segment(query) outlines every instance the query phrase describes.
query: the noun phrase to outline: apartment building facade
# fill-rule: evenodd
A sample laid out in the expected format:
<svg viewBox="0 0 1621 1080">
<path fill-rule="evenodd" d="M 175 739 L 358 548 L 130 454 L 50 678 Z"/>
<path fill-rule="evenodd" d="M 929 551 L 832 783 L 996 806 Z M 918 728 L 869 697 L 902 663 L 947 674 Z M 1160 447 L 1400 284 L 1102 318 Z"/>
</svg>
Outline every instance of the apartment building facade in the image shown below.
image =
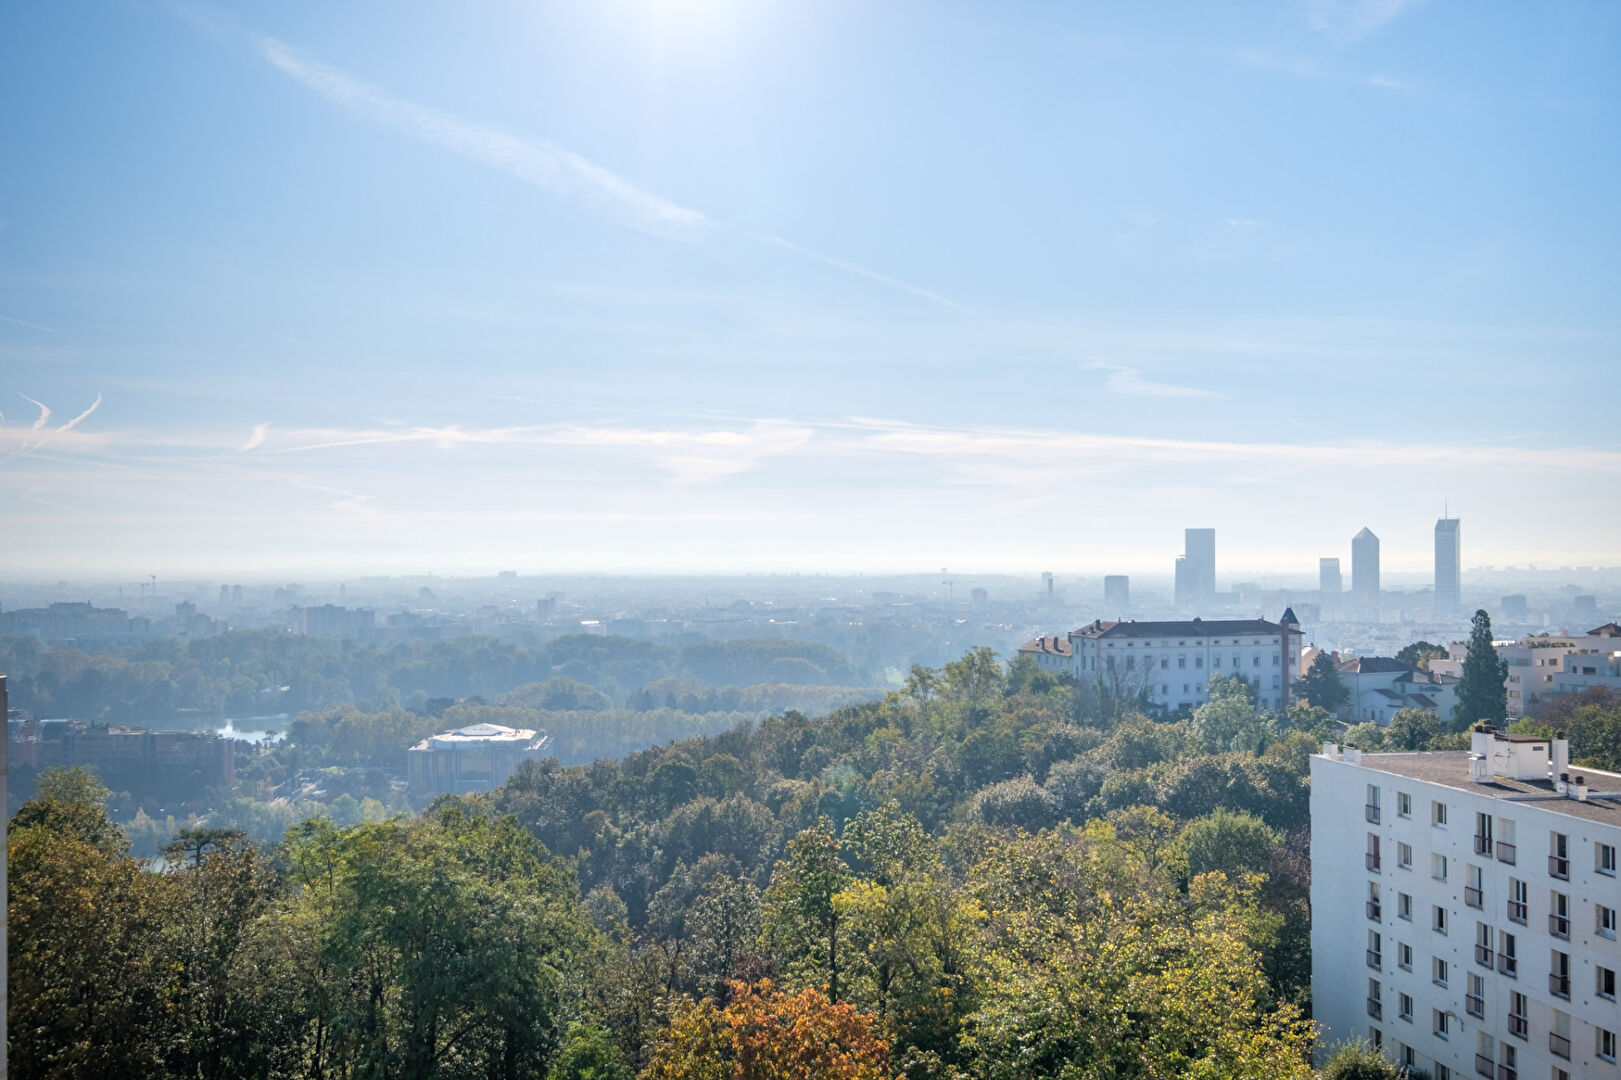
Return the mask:
<svg viewBox="0 0 1621 1080">
<path fill-rule="evenodd" d="M 1616 852 L 1621 843 L 1621 775 L 1569 767 L 1567 742 L 1504 734 L 1477 724 L 1469 751 L 1365 755 L 1330 743 L 1311 760 L 1313 1001 L 1326 1041 L 1364 1036 L 1397 1062 L 1429 1071 L 1436 1080 L 1482 1076 L 1498 1080 L 1621 1079 L 1617 1061 L 1621 1022 L 1616 983 L 1621 967 L 1617 922 L 1621 901 Z"/>
</svg>

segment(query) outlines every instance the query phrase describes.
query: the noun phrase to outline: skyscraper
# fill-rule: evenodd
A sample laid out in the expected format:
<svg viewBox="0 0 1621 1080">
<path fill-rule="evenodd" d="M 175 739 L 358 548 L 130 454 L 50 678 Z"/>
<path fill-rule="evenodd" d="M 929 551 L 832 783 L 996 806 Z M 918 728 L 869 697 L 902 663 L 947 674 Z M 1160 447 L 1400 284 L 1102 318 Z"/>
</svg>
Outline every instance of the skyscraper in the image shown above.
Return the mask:
<svg viewBox="0 0 1621 1080">
<path fill-rule="evenodd" d="M 1185 532 L 1184 555 L 1177 561 L 1176 580 L 1176 604 L 1184 608 L 1201 608 L 1211 605 L 1215 594 L 1215 530 L 1210 528 L 1187 528 Z"/>
<path fill-rule="evenodd" d="M 1104 579 L 1104 599 L 1108 614 L 1123 614 L 1129 607 L 1129 577 L 1125 575 L 1107 575 Z"/>
<path fill-rule="evenodd" d="M 1376 611 L 1379 605 L 1380 585 L 1380 540 L 1365 526 L 1352 540 L 1352 591 L 1356 606 L 1361 610 Z"/>
<path fill-rule="evenodd" d="M 1450 615 L 1458 613 L 1461 608 L 1461 576 L 1460 519 L 1445 517 L 1438 520 L 1435 527 L 1434 584 L 1435 611 L 1437 615 Z"/>
<path fill-rule="evenodd" d="M 1331 604 L 1337 600 L 1342 591 L 1342 578 L 1339 558 L 1320 558 L 1319 586 L 1320 602 L 1324 604 Z"/>
</svg>

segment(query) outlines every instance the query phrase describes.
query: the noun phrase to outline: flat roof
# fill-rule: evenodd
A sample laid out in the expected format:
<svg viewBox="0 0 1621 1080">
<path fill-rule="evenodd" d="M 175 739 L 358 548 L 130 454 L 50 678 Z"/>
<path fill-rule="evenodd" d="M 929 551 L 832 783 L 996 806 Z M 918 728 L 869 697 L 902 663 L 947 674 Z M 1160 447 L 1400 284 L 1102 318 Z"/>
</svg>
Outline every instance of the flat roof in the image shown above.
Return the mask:
<svg viewBox="0 0 1621 1080">
<path fill-rule="evenodd" d="M 1361 753 L 1361 767 L 1444 786 L 1486 797 L 1503 799 L 1621 828 L 1621 798 L 1593 798 L 1592 792 L 1621 793 L 1621 775 L 1572 765 L 1568 774 L 1587 778 L 1590 795 L 1586 802 L 1558 795 L 1549 780 L 1517 780 L 1498 776 L 1486 783 L 1474 783 L 1469 778 L 1469 751 L 1425 751 L 1401 753 Z M 1335 762 L 1340 758 L 1324 758 Z"/>
</svg>

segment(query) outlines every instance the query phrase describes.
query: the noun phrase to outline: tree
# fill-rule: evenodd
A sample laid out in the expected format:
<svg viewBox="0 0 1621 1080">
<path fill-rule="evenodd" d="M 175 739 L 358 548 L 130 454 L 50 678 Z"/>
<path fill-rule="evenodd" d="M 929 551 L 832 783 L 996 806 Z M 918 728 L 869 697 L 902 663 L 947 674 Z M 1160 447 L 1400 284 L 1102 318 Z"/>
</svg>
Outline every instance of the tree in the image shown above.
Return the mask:
<svg viewBox="0 0 1621 1080">
<path fill-rule="evenodd" d="M 849 1005 L 831 1002 L 819 990 L 807 989 L 793 996 L 776 990 L 768 979 L 754 985 L 732 983 L 732 1002 L 723 1010 L 708 1002 L 678 1002 L 669 1025 L 659 1035 L 643 1080 L 880 1080 L 888 1075 L 888 1046 L 877 1032 L 876 1018 Z"/>
<path fill-rule="evenodd" d="M 1395 713 L 1385 731 L 1385 747 L 1390 750 L 1415 751 L 1429 749 L 1431 741 L 1441 733 L 1441 725 L 1435 713 L 1406 706 Z"/>
<path fill-rule="evenodd" d="M 1506 718 L 1508 665 L 1494 651 L 1490 615 L 1483 608 L 1474 614 L 1467 655 L 1463 663 L 1452 720 L 1454 730 L 1464 730 L 1481 720 L 1502 724 Z"/>
<path fill-rule="evenodd" d="M 1448 653 L 1446 647 L 1423 640 L 1405 646 L 1396 653 L 1395 659 L 1412 667 L 1428 670 L 1431 659 L 1447 659 Z"/>
<path fill-rule="evenodd" d="M 1322 1080 L 1403 1080 L 1407 1073 L 1384 1057 L 1381 1051 L 1367 1041 L 1353 1041 L 1339 1045 L 1325 1063 L 1319 1074 Z"/>
<path fill-rule="evenodd" d="M 1350 691 L 1338 674 L 1334 662 L 1328 653 L 1320 651 L 1305 675 L 1297 682 L 1297 691 L 1310 705 L 1336 713 L 1350 701 Z"/>
<path fill-rule="evenodd" d="M 825 817 L 816 826 L 800 831 L 789 843 L 787 860 L 777 862 L 763 900 L 763 944 L 767 952 L 785 961 L 789 971 L 803 978 L 826 979 L 828 997 L 836 1003 L 839 999 L 841 963 L 839 936 L 842 918 L 833 898 L 850 883 L 851 875 L 841 858 L 841 845 L 832 832 L 831 824 Z"/>
</svg>

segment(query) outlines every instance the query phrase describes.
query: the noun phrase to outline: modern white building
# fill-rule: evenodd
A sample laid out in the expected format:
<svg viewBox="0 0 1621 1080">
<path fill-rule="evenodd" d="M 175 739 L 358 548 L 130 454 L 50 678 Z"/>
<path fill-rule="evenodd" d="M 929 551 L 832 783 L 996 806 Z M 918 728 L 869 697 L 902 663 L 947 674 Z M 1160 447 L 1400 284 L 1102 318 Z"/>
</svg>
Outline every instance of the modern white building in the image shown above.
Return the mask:
<svg viewBox="0 0 1621 1080">
<path fill-rule="evenodd" d="M 1112 689 L 1128 693 L 1145 692 L 1154 705 L 1171 711 L 1208 702 L 1208 681 L 1214 675 L 1241 675 L 1255 688 L 1259 705 L 1276 713 L 1290 704 L 1292 684 L 1299 678 L 1302 634 L 1293 610 L 1286 610 L 1278 623 L 1263 620 L 1097 621 L 1068 634 L 1073 674 L 1079 682 L 1103 682 Z"/>
<path fill-rule="evenodd" d="M 1375 613 L 1379 610 L 1381 589 L 1380 539 L 1365 526 L 1352 538 L 1352 606 L 1362 613 Z"/>
<path fill-rule="evenodd" d="M 1567 742 L 1504 734 L 1477 724 L 1468 751 L 1368 754 L 1329 743 L 1311 759 L 1313 1008 L 1326 1042 L 1367 1037 L 1395 1061 L 1427 1070 L 1438 1080 L 1482 1076 L 1503 1080 L 1621 1079 L 1617 1041 L 1621 1036 L 1617 981 L 1621 958 L 1616 926 L 1621 902 L 1616 853 L 1621 844 L 1621 775 L 1569 767 Z"/>
<path fill-rule="evenodd" d="M 1435 614 L 1439 616 L 1457 615 L 1461 609 L 1461 523 L 1459 519 L 1444 517 L 1436 522 L 1434 536 L 1434 592 Z"/>
<path fill-rule="evenodd" d="M 422 792 L 461 794 L 474 791 L 491 790 L 503 785 L 524 760 L 541 760 L 547 753 L 549 736 L 531 729 L 518 729 L 490 723 L 478 723 L 431 736 L 408 750 L 408 776 L 411 787 Z"/>
<path fill-rule="evenodd" d="M 1611 622 L 1582 634 L 1541 634 L 1493 642 L 1494 651 L 1509 667 L 1505 678 L 1507 715 L 1511 720 L 1533 714 L 1538 704 L 1556 694 L 1578 692 L 1590 686 L 1607 686 L 1621 691 L 1621 679 L 1615 678 L 1621 663 L 1621 626 Z M 1448 660 L 1431 660 L 1430 670 L 1459 676 L 1468 650 L 1467 642 L 1455 642 L 1448 647 Z"/>
</svg>

